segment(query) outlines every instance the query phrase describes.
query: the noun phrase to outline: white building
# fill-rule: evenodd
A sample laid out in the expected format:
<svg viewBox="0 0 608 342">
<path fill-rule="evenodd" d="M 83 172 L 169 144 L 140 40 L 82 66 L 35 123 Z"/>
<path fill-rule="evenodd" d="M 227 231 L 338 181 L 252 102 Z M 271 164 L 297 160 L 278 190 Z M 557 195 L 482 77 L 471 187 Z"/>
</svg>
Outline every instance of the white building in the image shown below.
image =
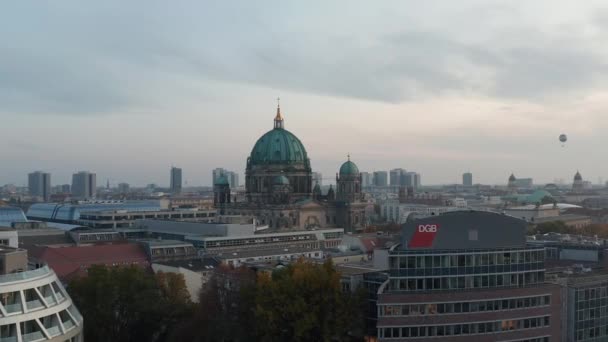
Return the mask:
<svg viewBox="0 0 608 342">
<path fill-rule="evenodd" d="M 47 266 L 27 270 L 27 254 L 24 250 L 12 248 L 1 248 L 0 253 L 0 258 L 3 265 L 15 268 L 19 262 L 24 270 L 14 273 L 8 273 L 0 275 L 0 341 L 13 341 L 17 342 L 34 341 L 60 341 L 83 342 L 83 318 L 79 312 L 54 272 Z"/>
</svg>

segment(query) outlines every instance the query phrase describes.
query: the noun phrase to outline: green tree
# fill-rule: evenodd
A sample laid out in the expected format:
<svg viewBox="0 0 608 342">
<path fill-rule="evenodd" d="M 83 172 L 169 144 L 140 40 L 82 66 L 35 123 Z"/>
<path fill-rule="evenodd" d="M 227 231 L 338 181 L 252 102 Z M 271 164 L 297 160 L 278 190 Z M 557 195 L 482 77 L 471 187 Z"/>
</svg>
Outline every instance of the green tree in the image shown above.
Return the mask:
<svg viewBox="0 0 608 342">
<path fill-rule="evenodd" d="M 361 303 L 355 295 L 341 291 L 340 277 L 330 260 L 321 265 L 301 260 L 279 271 L 275 271 L 271 276 L 263 274 L 258 277 L 255 301 L 255 318 L 258 336 L 262 341 L 347 341 L 353 339 L 352 335 L 357 334 L 364 325 L 361 309 Z"/>
<path fill-rule="evenodd" d="M 138 267 L 110 267 L 95 265 L 88 269 L 88 275 L 74 280 L 68 285 L 68 292 L 83 315 L 85 322 L 85 341 L 113 341 L 117 342 L 138 341 L 161 341 L 175 323 L 189 314 L 188 310 L 189 302 L 183 295 L 183 276 L 161 276 L 163 281 L 161 285 L 155 276 Z"/>
</svg>

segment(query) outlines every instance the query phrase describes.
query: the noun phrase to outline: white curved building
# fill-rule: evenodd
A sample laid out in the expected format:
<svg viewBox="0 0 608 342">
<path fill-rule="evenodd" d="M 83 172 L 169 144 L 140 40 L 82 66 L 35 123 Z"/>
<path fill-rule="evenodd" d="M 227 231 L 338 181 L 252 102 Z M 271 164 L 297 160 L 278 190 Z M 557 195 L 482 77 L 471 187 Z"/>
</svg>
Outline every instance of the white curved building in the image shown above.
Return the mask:
<svg viewBox="0 0 608 342">
<path fill-rule="evenodd" d="M 83 318 L 75 306 L 53 270 L 45 266 L 33 270 L 19 271 L 27 268 L 27 255 L 23 250 L 0 245 L 0 342 L 31 342 L 36 341 L 79 342 L 83 341 L 82 333 L 83 329 Z M 22 268 L 17 267 L 21 264 Z"/>
</svg>

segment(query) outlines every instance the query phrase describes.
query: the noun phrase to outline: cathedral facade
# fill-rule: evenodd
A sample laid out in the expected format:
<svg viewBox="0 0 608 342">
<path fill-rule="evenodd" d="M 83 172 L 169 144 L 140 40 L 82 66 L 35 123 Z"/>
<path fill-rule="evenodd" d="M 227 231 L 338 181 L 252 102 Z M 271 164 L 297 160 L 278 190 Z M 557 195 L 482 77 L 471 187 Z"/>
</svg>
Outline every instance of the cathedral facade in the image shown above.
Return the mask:
<svg viewBox="0 0 608 342">
<path fill-rule="evenodd" d="M 323 195 L 318 184 L 313 184 L 311 163 L 303 143 L 293 134 L 284 128 L 284 119 L 278 106 L 273 129 L 261 136 L 254 145 L 246 165 L 245 198 L 237 201 L 231 196 L 228 181 L 223 177 L 219 177 L 214 185 L 214 203 L 220 215 L 242 215 L 253 216 L 260 225 L 268 225 L 271 230 L 292 230 L 337 227 L 349 232 L 363 229 L 366 221 L 365 212 L 366 205 L 361 190 L 361 175 L 355 163 L 348 159 L 340 168 L 336 176 L 336 189 L 330 188 L 327 194 Z"/>
</svg>

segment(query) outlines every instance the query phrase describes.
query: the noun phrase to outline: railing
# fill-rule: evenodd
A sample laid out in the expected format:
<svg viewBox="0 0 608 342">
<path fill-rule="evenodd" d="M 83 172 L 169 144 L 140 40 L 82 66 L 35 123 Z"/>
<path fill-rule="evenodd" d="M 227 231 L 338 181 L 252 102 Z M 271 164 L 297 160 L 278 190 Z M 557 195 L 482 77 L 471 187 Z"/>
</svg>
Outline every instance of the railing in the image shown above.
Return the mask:
<svg viewBox="0 0 608 342">
<path fill-rule="evenodd" d="M 51 296 L 45 297 L 44 298 L 46 302 L 50 305 L 56 304 L 55 299 L 51 294 Z"/>
<path fill-rule="evenodd" d="M 36 299 L 36 300 L 26 302 L 26 303 L 28 310 L 33 310 L 44 307 L 44 305 L 40 300 Z"/>
<path fill-rule="evenodd" d="M 50 336 L 54 336 L 59 335 L 61 334 L 60 327 L 58 326 L 54 326 L 52 327 L 46 328 L 46 329 Z"/>
<path fill-rule="evenodd" d="M 25 342 L 30 342 L 34 341 L 43 340 L 45 339 L 45 337 L 42 332 L 38 332 L 40 331 L 36 332 L 25 334 L 22 335 L 22 341 Z"/>
<path fill-rule="evenodd" d="M 5 283 L 18 281 L 25 280 L 46 275 L 51 271 L 47 266 L 43 266 L 43 267 L 36 269 L 28 271 L 23 272 L 0 275 L 0 283 Z"/>
<path fill-rule="evenodd" d="M 0 337 L 0 342 L 17 342 L 17 337 L 15 336 L 13 337 Z"/>
<path fill-rule="evenodd" d="M 19 312 L 22 312 L 22 307 L 20 303 L 16 303 L 18 304 L 10 304 L 4 305 L 4 307 L 8 314 Z"/>
</svg>

